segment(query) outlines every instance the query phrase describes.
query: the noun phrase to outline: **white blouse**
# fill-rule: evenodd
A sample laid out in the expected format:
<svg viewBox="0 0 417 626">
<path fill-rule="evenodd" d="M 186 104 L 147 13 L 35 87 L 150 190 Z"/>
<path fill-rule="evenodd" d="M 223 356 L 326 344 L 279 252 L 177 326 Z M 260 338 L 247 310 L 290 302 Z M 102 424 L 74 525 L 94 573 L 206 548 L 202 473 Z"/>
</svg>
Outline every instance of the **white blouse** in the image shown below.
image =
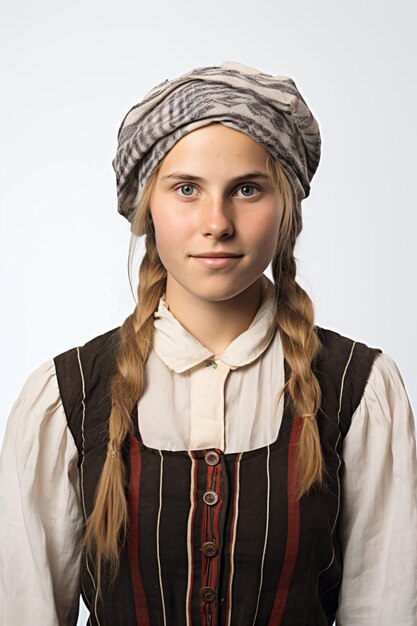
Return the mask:
<svg viewBox="0 0 417 626">
<path fill-rule="evenodd" d="M 58 387 L 54 363 L 51 359 L 36 369 L 28 379 L 13 407 L 8 423 L 0 463 L 0 626 L 76 625 L 80 593 L 79 578 L 80 559 L 78 542 L 83 530 L 77 467 L 78 453 L 67 423 Z M 340 533 L 343 549 L 343 577 L 336 626 L 417 626 L 417 466 L 414 419 L 401 376 L 393 360 L 384 353 L 375 359 L 364 393 L 344 442 L 341 474 L 342 490 Z M 271 444 L 277 437 L 282 417 L 282 402 L 276 403 L 277 395 L 284 382 L 284 358 L 279 333 L 273 331 L 273 300 L 270 296 L 271 284 L 265 282 L 262 303 L 250 327 L 235 339 L 221 355 L 214 355 L 191 335 L 170 312 L 163 298 L 155 315 L 154 342 L 147 365 L 147 387 L 138 405 L 140 431 L 145 445 L 162 450 L 182 450 L 215 447 L 227 452 L 245 451 Z"/>
</svg>

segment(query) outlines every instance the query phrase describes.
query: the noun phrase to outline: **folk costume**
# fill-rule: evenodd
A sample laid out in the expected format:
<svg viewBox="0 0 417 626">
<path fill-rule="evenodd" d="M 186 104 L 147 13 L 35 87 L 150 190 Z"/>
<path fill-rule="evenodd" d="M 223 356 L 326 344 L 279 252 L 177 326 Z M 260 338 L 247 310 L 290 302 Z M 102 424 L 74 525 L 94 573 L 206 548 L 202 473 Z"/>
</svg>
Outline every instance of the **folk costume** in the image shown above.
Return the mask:
<svg viewBox="0 0 417 626">
<path fill-rule="evenodd" d="M 163 296 L 155 313 L 152 346 L 146 365 L 146 389 L 131 414 L 135 432 L 122 449 L 128 472 L 126 494 L 129 510 L 129 527 L 116 583 L 110 588 L 105 568 L 103 597 L 98 596 L 93 564 L 79 548 L 84 522 L 93 509 L 96 487 L 107 452 L 107 419 L 111 409 L 110 382 L 116 368 L 119 327 L 59 355 L 39 367 L 27 381 L 10 415 L 0 466 L 1 529 L 0 624 L 76 625 L 80 592 L 90 611 L 90 625 L 211 626 L 325 626 L 336 620 L 338 626 L 417 624 L 417 467 L 414 420 L 401 376 L 393 360 L 379 350 L 316 326 L 323 349 L 312 365 L 324 396 L 317 420 L 326 468 L 325 490 L 315 488 L 297 500 L 296 449 L 303 417 L 292 414 L 286 393 L 279 394 L 290 374 L 275 321 L 274 285 L 264 276 L 261 304 L 249 328 L 238 336 L 221 355 L 214 355 L 191 335 L 172 314 Z M 299 203 L 306 194 L 319 159 L 319 129 L 291 79 L 271 77 L 239 64 L 225 64 L 219 68 L 204 68 L 159 86 L 126 116 L 119 135 L 119 151 L 114 163 L 118 179 L 119 211 L 131 220 L 145 179 L 179 137 L 207 120 L 220 120 L 254 136 L 285 163 Z M 301 230 L 301 215 L 297 204 L 297 230 Z"/>
</svg>

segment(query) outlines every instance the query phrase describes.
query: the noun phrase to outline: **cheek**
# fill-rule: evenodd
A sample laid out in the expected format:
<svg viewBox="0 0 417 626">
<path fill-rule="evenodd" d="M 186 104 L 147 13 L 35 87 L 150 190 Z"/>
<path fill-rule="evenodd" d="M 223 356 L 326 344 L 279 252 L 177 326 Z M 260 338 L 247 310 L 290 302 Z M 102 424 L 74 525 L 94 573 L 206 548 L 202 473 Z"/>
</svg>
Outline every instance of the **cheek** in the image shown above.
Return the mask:
<svg viewBox="0 0 417 626">
<path fill-rule="evenodd" d="M 272 255 L 275 249 L 276 244 L 280 228 L 281 218 L 281 212 L 277 212 L 275 209 L 264 213 L 261 213 L 256 216 L 256 220 L 252 220 L 247 226 L 248 237 L 250 236 L 254 245 L 258 248 L 260 255 L 267 256 Z"/>
<path fill-rule="evenodd" d="M 184 248 L 188 235 L 188 229 L 186 224 L 171 212 L 155 207 L 152 211 L 152 217 L 154 225 L 157 250 L 162 262 L 172 256 L 178 248 Z"/>
</svg>

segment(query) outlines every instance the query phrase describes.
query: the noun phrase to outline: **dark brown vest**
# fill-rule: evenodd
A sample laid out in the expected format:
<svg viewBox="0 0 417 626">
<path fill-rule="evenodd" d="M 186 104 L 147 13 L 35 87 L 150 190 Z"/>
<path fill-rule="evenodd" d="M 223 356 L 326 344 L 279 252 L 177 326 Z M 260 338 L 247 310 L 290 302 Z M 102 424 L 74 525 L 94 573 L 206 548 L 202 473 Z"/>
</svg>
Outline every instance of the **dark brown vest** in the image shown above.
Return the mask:
<svg viewBox="0 0 417 626">
<path fill-rule="evenodd" d="M 129 505 L 129 532 L 121 557 L 121 569 L 113 588 L 105 588 L 102 600 L 97 599 L 93 564 L 82 560 L 81 579 L 83 597 L 91 613 L 89 624 L 99 625 L 206 626 L 323 626 L 333 624 L 342 576 L 342 551 L 338 533 L 340 506 L 343 439 L 349 429 L 352 416 L 359 404 L 375 357 L 380 352 L 328 330 L 316 328 L 325 349 L 313 366 L 323 392 L 322 406 L 317 418 L 327 474 L 325 491 L 314 488 L 300 500 L 296 498 L 296 448 L 302 420 L 293 417 L 287 397 L 278 439 L 268 446 L 240 454 L 223 454 L 220 450 L 164 451 L 146 447 L 141 440 L 136 407 L 132 415 L 136 433 L 123 449 L 129 477 L 126 493 Z M 114 370 L 120 330 L 116 328 L 88 342 L 82 347 L 69 350 L 54 358 L 60 392 L 69 426 L 80 454 L 79 461 L 81 490 L 85 516 L 93 510 L 95 491 L 107 450 L 107 422 L 110 411 L 110 383 Z"/>
</svg>

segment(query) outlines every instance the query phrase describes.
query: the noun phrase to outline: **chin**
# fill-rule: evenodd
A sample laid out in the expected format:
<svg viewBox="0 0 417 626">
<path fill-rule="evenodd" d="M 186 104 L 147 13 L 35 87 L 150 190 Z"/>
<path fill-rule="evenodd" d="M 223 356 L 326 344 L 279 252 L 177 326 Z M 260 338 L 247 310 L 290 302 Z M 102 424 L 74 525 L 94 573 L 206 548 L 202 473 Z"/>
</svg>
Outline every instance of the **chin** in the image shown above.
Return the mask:
<svg viewBox="0 0 417 626">
<path fill-rule="evenodd" d="M 250 287 L 250 283 L 248 286 L 247 284 L 239 286 L 235 284 L 227 286 L 223 285 L 213 286 L 215 285 L 208 286 L 205 290 L 202 284 L 200 284 L 198 289 L 187 289 L 195 298 L 209 302 L 223 302 L 237 297 Z"/>
<path fill-rule="evenodd" d="M 256 283 L 262 274 L 253 271 L 253 275 L 248 275 L 248 272 L 220 272 L 210 275 L 207 273 L 194 275 L 190 272 L 181 274 L 173 274 L 168 271 L 168 281 L 167 286 L 170 285 L 170 290 L 172 296 L 176 299 L 181 297 L 181 291 L 186 298 L 186 293 L 193 298 L 209 303 L 214 302 L 224 302 L 228 300 L 237 299 L 241 296 Z"/>
</svg>

